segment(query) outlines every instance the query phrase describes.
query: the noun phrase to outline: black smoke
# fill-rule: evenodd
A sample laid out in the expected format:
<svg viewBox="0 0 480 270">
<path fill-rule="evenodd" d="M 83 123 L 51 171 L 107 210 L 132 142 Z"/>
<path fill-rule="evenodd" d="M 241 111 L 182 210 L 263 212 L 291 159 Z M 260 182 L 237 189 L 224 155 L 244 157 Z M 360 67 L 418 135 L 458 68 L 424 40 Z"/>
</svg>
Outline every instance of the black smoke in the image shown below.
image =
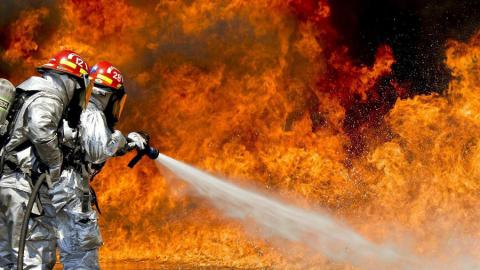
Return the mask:
<svg viewBox="0 0 480 270">
<path fill-rule="evenodd" d="M 450 73 L 444 63 L 445 46 L 448 39 L 453 39 L 465 41 L 475 33 L 480 27 L 480 1 L 437 0 L 439 1 L 413 0 L 334 0 L 330 2 L 332 10 L 332 20 L 342 38 L 341 42 L 350 48 L 351 58 L 357 60 L 358 64 L 373 64 L 376 48 L 383 43 L 391 46 L 397 61 L 393 68 L 393 77 L 398 81 L 408 87 L 412 94 L 435 92 L 442 92 L 447 86 L 450 79 Z"/>
</svg>

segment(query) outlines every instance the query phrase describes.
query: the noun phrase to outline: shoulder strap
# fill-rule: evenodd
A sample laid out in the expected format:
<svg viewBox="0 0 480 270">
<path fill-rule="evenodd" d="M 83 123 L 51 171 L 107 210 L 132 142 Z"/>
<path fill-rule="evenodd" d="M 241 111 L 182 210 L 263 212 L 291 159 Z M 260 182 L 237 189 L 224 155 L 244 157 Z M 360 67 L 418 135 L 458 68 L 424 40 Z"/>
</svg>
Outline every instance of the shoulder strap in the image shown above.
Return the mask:
<svg viewBox="0 0 480 270">
<path fill-rule="evenodd" d="M 1 148 L 0 153 L 0 174 L 2 174 L 5 162 L 5 158 L 9 152 L 6 148 L 12 136 L 15 129 L 16 124 L 19 119 L 19 115 L 26 110 L 29 104 L 37 98 L 33 98 L 29 100 L 27 99 L 32 96 L 40 92 L 36 91 L 25 91 L 18 89 L 11 109 L 7 117 L 8 123 L 7 129 L 7 133 L 0 139 L 1 140 L 0 144 Z M 26 146 L 27 147 L 23 141 L 19 146 Z M 38 95 L 39 98 L 42 95 Z"/>
</svg>

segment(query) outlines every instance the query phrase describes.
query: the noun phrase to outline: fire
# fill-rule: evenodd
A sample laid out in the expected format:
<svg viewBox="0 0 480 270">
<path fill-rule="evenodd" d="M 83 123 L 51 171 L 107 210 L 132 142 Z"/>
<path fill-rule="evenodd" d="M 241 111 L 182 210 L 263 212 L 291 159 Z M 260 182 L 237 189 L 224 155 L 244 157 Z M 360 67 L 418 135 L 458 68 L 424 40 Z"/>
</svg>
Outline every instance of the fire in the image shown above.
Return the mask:
<svg viewBox="0 0 480 270">
<path fill-rule="evenodd" d="M 479 187 L 477 182 L 478 172 L 477 164 L 478 158 L 478 97 L 476 96 L 478 77 L 477 61 L 480 37 L 477 33 L 468 43 L 452 41 L 448 44 L 446 64 L 451 70 L 454 77 L 445 95 L 418 96 L 414 98 L 397 102 L 387 118 L 387 122 L 395 135 L 393 140 L 377 148 L 369 154 L 368 160 L 381 174 L 372 183 L 373 190 L 376 195 L 376 208 L 388 220 L 400 221 L 403 227 L 413 231 L 424 240 L 420 246 L 420 250 L 432 252 L 441 252 L 441 245 L 447 241 L 446 232 L 459 238 L 467 237 L 475 239 L 478 235 L 478 214 L 474 208 L 478 201 L 477 193 Z M 478 249 L 477 245 L 465 243 L 452 247 L 451 252 L 474 254 Z"/>
<path fill-rule="evenodd" d="M 479 81 L 480 33 L 466 43 L 451 40 L 446 49 L 447 63 L 454 78 L 444 95 L 434 94 L 401 99 L 409 91 L 398 84 L 391 73 L 395 58 L 389 45 L 379 46 L 373 66 L 358 65 L 349 57 L 348 49 L 339 43 L 338 34 L 330 23 L 330 9 L 325 1 L 219 1 L 143 1 L 133 4 L 123 1 L 103 0 L 94 2 L 70 0 L 59 4 L 60 19 L 43 7 L 25 11 L 7 27 L 10 34 L 6 50 L 0 52 L 1 59 L 14 69 L 8 75 L 15 83 L 26 77 L 33 64 L 39 64 L 60 48 L 73 48 L 92 62 L 106 59 L 118 65 L 128 80 L 129 98 L 120 129 L 126 132 L 139 129 L 148 131 L 164 153 L 212 172 L 225 175 L 241 184 L 252 185 L 307 207 L 329 209 L 332 214 L 347 221 L 369 238 L 379 241 L 393 241 L 410 247 L 419 254 L 445 260 L 447 241 L 456 241 L 449 249 L 450 254 L 479 251 L 476 244 L 459 241 L 464 238 L 478 239 L 480 231 L 477 211 L 480 171 L 476 166 L 479 156 L 480 118 Z M 322 265 L 326 268 L 340 269 L 319 255 L 311 255 L 300 243 L 283 243 L 280 247 L 253 234 L 237 221 L 226 219 L 206 201 L 191 195 L 184 183 L 167 181 L 152 161 L 143 161 L 134 171 L 126 168 L 130 155 L 110 162 L 94 183 L 104 214 L 101 218 L 105 246 L 101 250 L 102 261 L 151 260 L 168 264 L 238 267 L 304 268 Z M 52 20 L 58 20 L 56 29 L 41 39 L 37 30 Z M 411 241 L 402 240 L 407 234 Z"/>
<path fill-rule="evenodd" d="M 40 8 L 34 10 L 22 12 L 19 19 L 11 26 L 12 30 L 9 38 L 10 42 L 9 46 L 3 56 L 6 61 L 16 61 L 21 60 L 29 62 L 30 57 L 30 53 L 38 50 L 38 45 L 35 40 L 36 36 L 34 31 L 37 30 L 41 20 L 49 14 L 49 10 L 46 8 Z"/>
</svg>

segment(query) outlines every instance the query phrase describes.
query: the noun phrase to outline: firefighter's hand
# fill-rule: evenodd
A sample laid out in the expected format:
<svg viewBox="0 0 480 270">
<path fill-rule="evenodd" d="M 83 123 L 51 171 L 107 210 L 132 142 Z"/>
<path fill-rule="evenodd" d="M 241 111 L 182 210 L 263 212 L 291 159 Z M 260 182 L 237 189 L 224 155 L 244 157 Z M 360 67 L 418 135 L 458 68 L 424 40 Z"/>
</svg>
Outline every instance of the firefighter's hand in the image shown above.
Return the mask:
<svg viewBox="0 0 480 270">
<path fill-rule="evenodd" d="M 135 132 L 132 132 L 127 135 L 128 142 L 129 147 L 135 147 L 139 150 L 141 151 L 145 149 L 147 145 L 147 141 L 146 138 L 139 133 Z"/>
</svg>

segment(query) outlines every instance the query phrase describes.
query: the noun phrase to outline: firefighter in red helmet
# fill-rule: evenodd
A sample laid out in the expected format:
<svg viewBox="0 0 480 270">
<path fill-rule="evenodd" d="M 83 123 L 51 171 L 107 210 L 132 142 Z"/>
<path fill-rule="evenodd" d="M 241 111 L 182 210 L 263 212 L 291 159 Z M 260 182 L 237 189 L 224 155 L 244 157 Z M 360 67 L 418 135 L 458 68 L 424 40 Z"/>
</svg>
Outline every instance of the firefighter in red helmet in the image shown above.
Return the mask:
<svg viewBox="0 0 480 270">
<path fill-rule="evenodd" d="M 127 96 L 125 92 L 123 77 L 120 71 L 109 62 L 102 61 L 92 67 L 90 73 L 90 81 L 94 84 L 90 101 L 85 112 L 82 113 L 80 126 L 78 131 L 69 131 L 63 132 L 74 135 L 65 138 L 64 144 L 68 147 L 73 159 L 66 161 L 61 178 L 51 189 L 52 200 L 57 212 L 57 226 L 59 235 L 58 244 L 60 251 L 60 258 L 65 270 L 74 269 L 99 269 L 98 258 L 98 250 L 102 243 L 96 212 L 91 205 L 93 194 L 89 184 L 93 176 L 98 173 L 107 159 L 114 156 L 120 155 L 136 147 L 142 150 L 145 146 L 146 141 L 141 134 L 132 132 L 125 138 L 120 131 L 114 129 L 115 124 L 120 118 Z"/>
<path fill-rule="evenodd" d="M 15 269 L 16 265 L 21 225 L 32 184 L 38 175 L 46 172 L 51 180 L 48 186 L 43 186 L 40 191 L 39 201 L 34 209 L 35 218 L 30 219 L 29 224 L 31 229 L 27 240 L 24 260 L 26 269 L 52 269 L 55 263 L 56 240 L 55 223 L 55 212 L 48 194 L 48 188 L 60 178 L 63 160 L 63 154 L 59 146 L 59 136 L 58 131 L 66 120 L 67 125 L 75 127 L 79 124 L 80 116 L 88 101 L 91 88 L 88 77 L 89 67 L 83 58 L 73 51 L 63 50 L 50 59 L 47 63 L 37 68 L 42 77 L 32 77 L 17 86 L 14 106 L 18 105 L 13 121 L 1 148 L 0 211 L 0 269 Z"/>
</svg>

